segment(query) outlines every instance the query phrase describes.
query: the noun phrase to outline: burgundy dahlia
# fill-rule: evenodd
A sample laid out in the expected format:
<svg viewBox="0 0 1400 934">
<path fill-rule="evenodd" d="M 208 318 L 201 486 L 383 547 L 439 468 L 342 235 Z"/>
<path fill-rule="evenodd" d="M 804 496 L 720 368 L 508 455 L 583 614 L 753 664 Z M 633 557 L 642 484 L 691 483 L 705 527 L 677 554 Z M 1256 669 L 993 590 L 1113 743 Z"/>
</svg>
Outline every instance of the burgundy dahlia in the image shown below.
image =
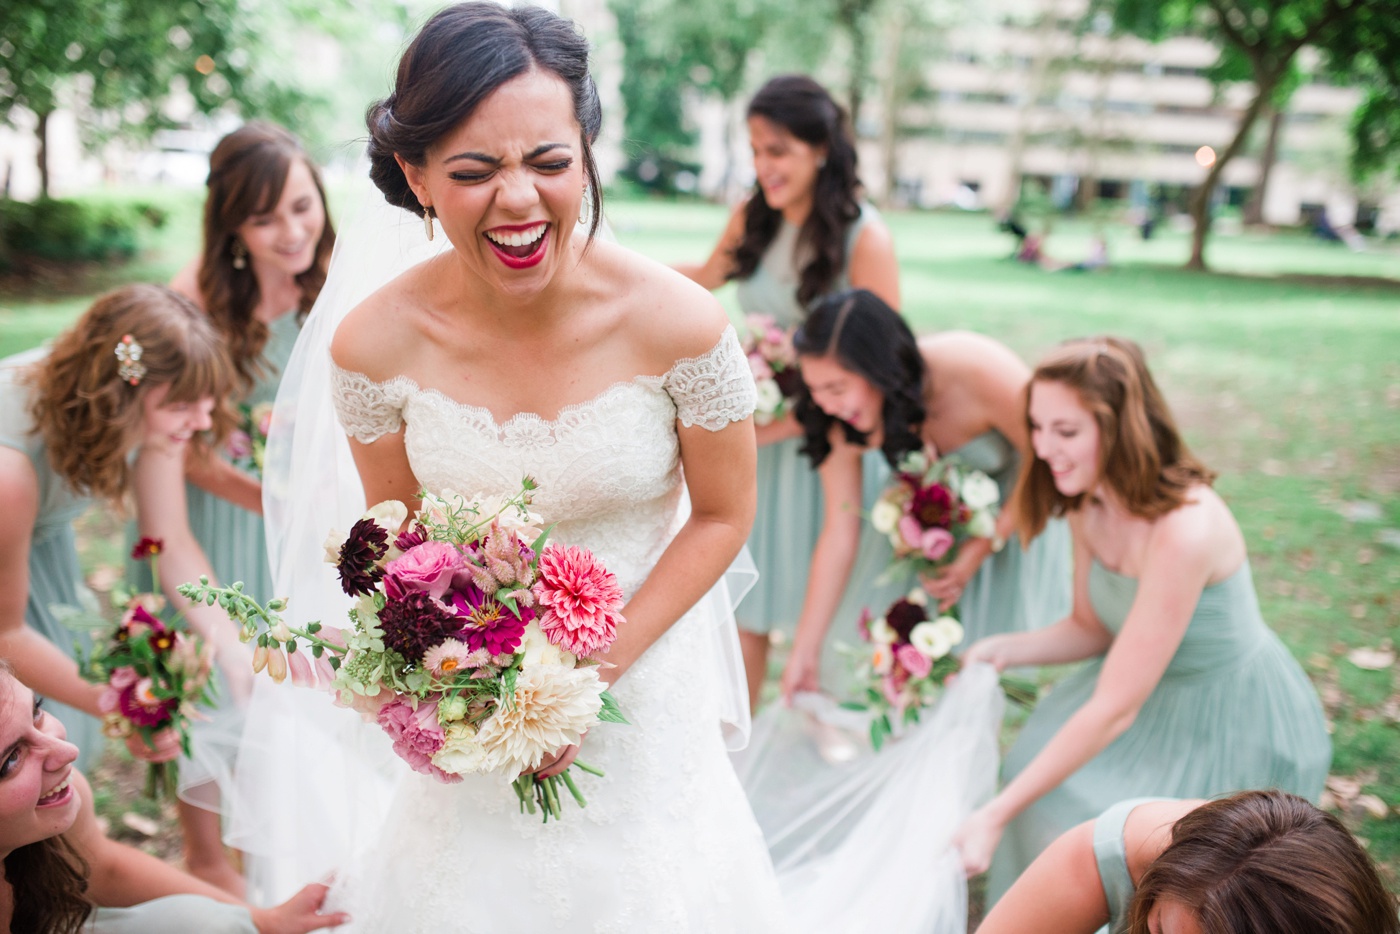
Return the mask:
<svg viewBox="0 0 1400 934">
<path fill-rule="evenodd" d="M 416 522 L 410 525 L 407 529 L 399 534 L 395 541 L 395 546 L 401 551 L 406 552 L 416 546 L 424 543 L 427 539 L 426 533 L 421 525 Z"/>
<path fill-rule="evenodd" d="M 398 599 L 390 599 L 379 613 L 379 622 L 385 645 L 411 662 L 420 662 L 428 650 L 454 636 L 460 627 L 460 621 L 446 608 L 425 592 L 408 592 Z"/>
<path fill-rule="evenodd" d="M 928 615 L 925 607 L 911 602 L 906 599 L 899 599 L 892 604 L 886 614 L 886 620 L 888 624 L 897 634 L 901 643 L 908 642 L 912 629 L 917 625 L 928 620 Z"/>
<path fill-rule="evenodd" d="M 355 523 L 340 550 L 337 566 L 343 590 L 347 595 L 356 596 L 371 593 L 383 576 L 383 569 L 376 563 L 386 555 L 388 548 L 388 535 L 380 525 L 369 519 L 361 519 Z"/>
</svg>

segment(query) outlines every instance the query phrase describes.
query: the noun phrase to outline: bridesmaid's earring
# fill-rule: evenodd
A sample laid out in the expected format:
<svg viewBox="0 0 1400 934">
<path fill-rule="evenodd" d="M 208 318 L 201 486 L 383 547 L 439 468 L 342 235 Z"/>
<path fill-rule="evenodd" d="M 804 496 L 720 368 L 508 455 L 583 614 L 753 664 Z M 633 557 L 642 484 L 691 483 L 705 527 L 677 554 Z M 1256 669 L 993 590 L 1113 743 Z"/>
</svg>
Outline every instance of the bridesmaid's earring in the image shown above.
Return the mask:
<svg viewBox="0 0 1400 934">
<path fill-rule="evenodd" d="M 577 223 L 581 226 L 587 226 L 591 223 L 593 206 L 591 194 L 591 187 L 585 186 L 583 193 L 583 198 Z"/>
<path fill-rule="evenodd" d="M 232 260 L 231 264 L 235 270 L 242 270 L 246 268 L 247 264 L 247 251 L 246 247 L 241 240 L 234 239 L 231 246 Z"/>
<path fill-rule="evenodd" d="M 423 216 L 425 233 L 427 240 L 431 241 L 434 239 L 435 233 L 433 221 L 434 217 L 434 209 L 430 206 L 425 206 Z"/>
</svg>

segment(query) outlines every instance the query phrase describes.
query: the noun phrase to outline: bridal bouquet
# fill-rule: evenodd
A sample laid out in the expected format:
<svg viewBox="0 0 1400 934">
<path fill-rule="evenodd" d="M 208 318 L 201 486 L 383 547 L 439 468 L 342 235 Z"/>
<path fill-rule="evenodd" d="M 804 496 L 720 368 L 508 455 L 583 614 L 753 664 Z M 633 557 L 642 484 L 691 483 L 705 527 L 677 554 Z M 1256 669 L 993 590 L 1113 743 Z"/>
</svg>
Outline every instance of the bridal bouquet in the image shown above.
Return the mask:
<svg viewBox="0 0 1400 934">
<path fill-rule="evenodd" d="M 742 343 L 757 389 L 757 405 L 754 415 L 756 424 L 766 425 L 784 417 L 791 411 L 793 399 L 799 390 L 801 378 L 793 345 L 791 332 L 778 326 L 772 316 L 753 314 L 745 317 L 746 337 Z"/>
<path fill-rule="evenodd" d="M 344 630 L 313 622 L 297 629 L 280 618 L 286 601 L 272 599 L 265 608 L 242 593 L 241 586 L 181 585 L 185 596 L 222 606 L 242 625 L 244 641 L 256 640 L 253 665 L 276 680 L 333 689 L 340 703 L 375 721 L 392 739 L 395 752 L 416 771 L 452 783 L 469 773 L 495 773 L 511 777 L 522 809 L 557 818 L 565 788 L 582 807 L 586 804 L 569 772 L 544 780 L 520 773 L 538 768 L 545 755 L 576 742 L 596 722 L 626 722 L 597 673 L 596 658 L 614 642 L 624 600 L 616 578 L 588 549 L 552 543 L 529 507 L 534 483 L 526 477 L 518 494 L 502 500 L 466 499 L 452 492 L 422 495 L 422 506 L 406 528 L 407 508 L 397 500 L 380 503 L 368 511 L 346 535 L 332 533 L 326 544 L 326 560 L 337 567 L 343 591 L 357 599 Z M 601 773 L 577 761 L 573 765 L 594 775 Z"/>
<path fill-rule="evenodd" d="M 88 680 L 107 685 L 98 702 L 104 716 L 104 734 L 119 739 L 138 734 L 149 748 L 157 747 L 153 737 L 165 730 L 174 730 L 186 757 L 190 755 L 190 726 L 199 705 L 213 705 L 211 675 L 213 654 L 199 638 L 188 632 L 181 618 L 161 619 L 165 600 L 153 593 L 129 594 L 119 587 L 112 596 L 121 614 L 117 627 L 106 635 L 82 665 L 82 673 Z M 149 763 L 146 790 L 148 797 L 173 796 L 176 786 L 177 762 Z M 132 558 L 151 562 L 152 579 L 157 579 L 155 565 L 162 546 L 160 539 L 142 538 L 133 549 Z"/>
<path fill-rule="evenodd" d="M 225 444 L 225 451 L 230 461 L 239 468 L 260 477 L 264 466 L 267 439 L 273 408 L 272 403 L 261 403 L 257 405 L 240 404 L 238 408 L 239 424 L 230 434 Z"/>
<path fill-rule="evenodd" d="M 859 622 L 859 633 L 869 649 L 861 653 L 855 674 L 862 699 L 849 702 L 843 706 L 872 713 L 870 736 L 873 747 L 878 751 L 886 739 L 898 733 L 904 725 L 918 721 L 920 710 L 934 703 L 945 680 L 960 667 L 950 652 L 964 640 L 962 625 L 950 614 L 930 620 L 928 595 L 917 587 L 908 596 L 895 600 L 881 617 L 873 617 L 868 609 L 863 610 Z"/>
<path fill-rule="evenodd" d="M 895 554 L 895 564 L 912 564 L 920 574 L 948 564 L 956 556 L 956 546 L 969 537 L 991 538 L 994 534 L 1000 492 L 995 482 L 983 472 L 968 467 L 955 458 L 932 460 L 923 452 L 916 450 L 902 460 L 890 484 L 877 500 L 870 512 L 870 521 L 875 529 L 889 538 Z"/>
</svg>

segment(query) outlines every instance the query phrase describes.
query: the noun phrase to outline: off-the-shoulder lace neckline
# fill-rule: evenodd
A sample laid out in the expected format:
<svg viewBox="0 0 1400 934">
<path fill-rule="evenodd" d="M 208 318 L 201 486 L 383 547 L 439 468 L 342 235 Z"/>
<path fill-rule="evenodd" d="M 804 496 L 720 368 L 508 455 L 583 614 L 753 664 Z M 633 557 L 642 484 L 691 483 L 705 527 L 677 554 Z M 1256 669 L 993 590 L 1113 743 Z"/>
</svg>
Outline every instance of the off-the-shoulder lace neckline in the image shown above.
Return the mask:
<svg viewBox="0 0 1400 934">
<path fill-rule="evenodd" d="M 729 323 L 711 349 L 702 354 L 676 360 L 666 372 L 660 375 L 639 374 L 631 378 L 615 381 L 588 399 L 564 405 L 553 418 L 547 418 L 535 412 L 521 411 L 501 420 L 486 406 L 460 401 L 437 389 L 422 387 L 410 376 L 400 375 L 378 382 L 361 373 L 340 367 L 333 358 L 329 361 L 333 371 L 346 376 L 360 379 L 376 387 L 407 386 L 411 394 L 430 396 L 460 411 L 481 415 L 499 432 L 518 422 L 534 422 L 549 427 L 555 426 L 577 413 L 598 405 L 620 392 L 637 385 L 653 389 L 663 385 L 678 368 L 719 353 L 732 333 L 737 341 L 737 333 L 733 325 Z"/>
</svg>

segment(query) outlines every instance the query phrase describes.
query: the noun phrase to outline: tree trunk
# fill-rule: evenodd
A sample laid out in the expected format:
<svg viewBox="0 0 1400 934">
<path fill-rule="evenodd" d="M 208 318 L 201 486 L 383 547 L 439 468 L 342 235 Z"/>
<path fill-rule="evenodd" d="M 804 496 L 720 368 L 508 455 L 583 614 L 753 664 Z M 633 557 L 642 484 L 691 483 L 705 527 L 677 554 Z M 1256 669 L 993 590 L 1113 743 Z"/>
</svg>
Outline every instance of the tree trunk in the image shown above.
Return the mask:
<svg viewBox="0 0 1400 934">
<path fill-rule="evenodd" d="M 1260 172 L 1258 181 L 1243 211 L 1243 223 L 1250 226 L 1258 226 L 1264 223 L 1263 212 L 1268 182 L 1277 158 L 1278 140 L 1284 116 L 1282 109 L 1270 107 L 1270 117 L 1269 128 L 1265 146 L 1260 161 Z"/>
<path fill-rule="evenodd" d="M 880 143 L 885 182 L 881 203 L 883 207 L 892 207 L 897 187 L 898 169 L 898 146 L 900 135 L 900 112 L 904 97 L 901 85 L 904 78 L 901 68 L 905 14 L 905 8 L 901 3 L 892 11 L 886 24 L 886 34 L 883 42 L 889 70 L 883 89 L 881 138 Z"/>
<path fill-rule="evenodd" d="M 40 198 L 47 198 L 49 194 L 49 170 L 48 161 L 49 151 L 47 133 L 50 112 L 42 112 L 37 115 L 38 119 L 36 133 L 38 143 L 36 157 L 40 178 Z"/>
<path fill-rule="evenodd" d="M 1272 93 L 1282 71 L 1281 67 L 1268 77 L 1256 80 L 1256 95 L 1242 116 L 1235 136 L 1223 152 L 1219 154 L 1203 182 L 1193 194 L 1190 203 L 1190 211 L 1194 224 L 1191 252 L 1186 268 L 1196 270 L 1205 270 L 1204 249 L 1211 223 L 1211 204 L 1212 196 L 1225 166 L 1238 154 L 1256 120 Z"/>
</svg>

